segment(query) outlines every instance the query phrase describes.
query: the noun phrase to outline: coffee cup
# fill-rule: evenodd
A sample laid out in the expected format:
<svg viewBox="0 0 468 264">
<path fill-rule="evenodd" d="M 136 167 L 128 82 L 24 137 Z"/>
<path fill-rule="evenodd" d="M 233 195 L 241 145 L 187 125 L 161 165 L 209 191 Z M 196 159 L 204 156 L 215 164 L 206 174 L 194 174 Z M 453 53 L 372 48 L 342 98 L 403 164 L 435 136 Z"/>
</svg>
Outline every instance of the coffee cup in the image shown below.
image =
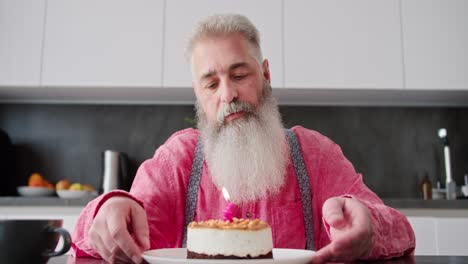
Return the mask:
<svg viewBox="0 0 468 264">
<path fill-rule="evenodd" d="M 71 243 L 71 238 L 69 232 L 62 227 L 63 220 L 18 220 L 11 219 L 7 220 L 0 220 L 0 263 L 46 263 L 50 257 L 58 256 L 64 254 L 70 249 Z M 63 245 L 61 249 L 55 252 L 55 250 L 60 237 L 63 237 Z"/>
</svg>

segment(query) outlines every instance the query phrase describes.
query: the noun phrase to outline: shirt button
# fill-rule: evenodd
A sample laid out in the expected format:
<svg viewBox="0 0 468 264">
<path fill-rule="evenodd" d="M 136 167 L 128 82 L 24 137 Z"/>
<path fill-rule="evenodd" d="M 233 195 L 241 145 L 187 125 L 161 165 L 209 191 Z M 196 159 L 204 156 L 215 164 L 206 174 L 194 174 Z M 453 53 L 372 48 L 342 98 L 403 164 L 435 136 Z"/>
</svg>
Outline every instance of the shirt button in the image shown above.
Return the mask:
<svg viewBox="0 0 468 264">
<path fill-rule="evenodd" d="M 249 212 L 246 213 L 246 218 L 250 218 L 251 217 L 251 213 Z"/>
</svg>

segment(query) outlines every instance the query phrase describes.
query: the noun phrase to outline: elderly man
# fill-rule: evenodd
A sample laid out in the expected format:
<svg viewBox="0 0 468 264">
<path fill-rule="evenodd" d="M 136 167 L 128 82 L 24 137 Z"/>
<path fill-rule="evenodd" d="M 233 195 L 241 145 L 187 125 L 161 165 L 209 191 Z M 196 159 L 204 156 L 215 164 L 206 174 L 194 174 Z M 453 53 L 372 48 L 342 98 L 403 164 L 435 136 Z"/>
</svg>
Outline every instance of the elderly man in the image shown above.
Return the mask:
<svg viewBox="0 0 468 264">
<path fill-rule="evenodd" d="M 187 223 L 193 220 L 221 219 L 226 202 L 219 191 L 226 186 L 235 205 L 234 216 L 241 218 L 259 218 L 272 225 L 275 248 L 317 249 L 313 262 L 340 261 L 397 257 L 413 253 L 415 246 L 414 232 L 404 215 L 393 209 L 385 206 L 379 198 L 364 185 L 362 179 L 334 142 L 317 132 L 299 126 L 284 130 L 275 100 L 271 94 L 269 64 L 262 57 L 257 30 L 246 17 L 238 15 L 215 15 L 201 21 L 192 35 L 187 51 L 191 63 L 199 129 L 186 129 L 175 133 L 156 151 L 154 156 L 142 164 L 137 173 L 130 192 L 114 191 L 103 195 L 88 204 L 79 218 L 73 237 L 75 256 L 101 257 L 109 262 L 122 261 L 140 262 L 142 251 L 148 249 L 182 247 Z"/>
</svg>

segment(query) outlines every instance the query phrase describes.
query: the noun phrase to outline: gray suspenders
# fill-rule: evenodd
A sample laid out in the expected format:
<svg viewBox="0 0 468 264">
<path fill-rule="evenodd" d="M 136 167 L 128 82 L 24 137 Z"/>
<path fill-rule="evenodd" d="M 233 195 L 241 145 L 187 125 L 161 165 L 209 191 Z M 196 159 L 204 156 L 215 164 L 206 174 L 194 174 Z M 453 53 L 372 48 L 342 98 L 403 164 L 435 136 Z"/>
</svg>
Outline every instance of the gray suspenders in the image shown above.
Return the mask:
<svg viewBox="0 0 468 264">
<path fill-rule="evenodd" d="M 195 213 L 196 204 L 199 186 L 203 168 L 204 157 L 202 140 L 198 138 L 197 142 L 193 161 L 191 171 L 189 178 L 188 188 L 186 198 L 184 225 L 183 243 L 183 247 L 186 247 L 187 233 L 187 228 L 189 224 L 193 220 Z"/>
<path fill-rule="evenodd" d="M 297 138 L 293 131 L 289 129 L 285 129 L 285 131 L 289 146 L 294 168 L 297 178 L 301 195 L 304 220 L 306 243 L 306 249 L 313 250 L 315 249 L 313 236 L 312 207 L 312 196 L 308 177 L 302 155 Z M 201 140 L 198 140 L 196 146 L 195 153 L 188 185 L 185 212 L 185 218 L 183 240 L 183 247 L 186 247 L 187 231 L 187 226 L 193 219 L 195 214 L 195 210 L 198 192 L 203 167 L 204 155 Z"/>
<path fill-rule="evenodd" d="M 306 242 L 306 249 L 311 250 L 315 249 L 313 233 L 313 225 L 312 221 L 313 217 L 312 210 L 312 197 L 310 185 L 308 176 L 303 158 L 297 138 L 293 131 L 289 129 L 285 130 L 293 162 L 293 166 L 296 174 L 301 195 L 302 205 L 304 218 L 304 222 Z"/>
</svg>

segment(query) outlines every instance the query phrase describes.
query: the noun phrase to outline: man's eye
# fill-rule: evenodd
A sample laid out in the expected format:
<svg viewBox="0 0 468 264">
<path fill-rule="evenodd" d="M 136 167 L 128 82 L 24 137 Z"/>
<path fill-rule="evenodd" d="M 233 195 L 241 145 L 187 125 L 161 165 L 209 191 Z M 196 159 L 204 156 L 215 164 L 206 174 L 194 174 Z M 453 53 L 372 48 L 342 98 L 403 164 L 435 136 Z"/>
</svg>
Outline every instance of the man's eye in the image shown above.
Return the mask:
<svg viewBox="0 0 468 264">
<path fill-rule="evenodd" d="M 236 80 L 240 80 L 244 79 L 247 75 L 248 74 L 245 74 L 241 75 L 235 75 L 234 78 Z"/>
<path fill-rule="evenodd" d="M 216 82 L 214 82 L 207 84 L 205 87 L 208 89 L 212 89 L 216 88 L 217 84 Z"/>
</svg>

